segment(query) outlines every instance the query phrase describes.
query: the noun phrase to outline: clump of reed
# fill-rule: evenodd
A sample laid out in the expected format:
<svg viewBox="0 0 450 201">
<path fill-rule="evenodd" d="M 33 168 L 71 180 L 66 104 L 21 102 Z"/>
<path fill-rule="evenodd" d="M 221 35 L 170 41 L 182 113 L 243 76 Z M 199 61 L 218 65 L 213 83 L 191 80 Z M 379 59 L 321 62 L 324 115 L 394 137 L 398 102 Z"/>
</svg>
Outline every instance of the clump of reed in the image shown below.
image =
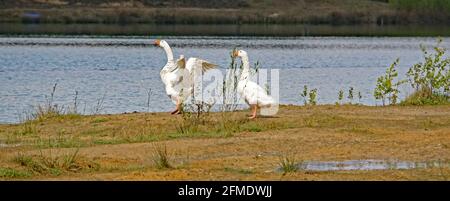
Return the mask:
<svg viewBox="0 0 450 201">
<path fill-rule="evenodd" d="M 283 173 L 283 175 L 287 175 L 286 174 L 295 172 L 299 170 L 297 160 L 294 154 L 285 154 L 279 157 L 279 164 L 280 168 Z"/>
<path fill-rule="evenodd" d="M 57 89 L 58 84 L 59 83 L 55 82 L 49 95 L 45 95 L 45 103 L 41 104 L 38 104 L 28 111 L 25 111 L 23 116 L 21 116 L 20 121 L 23 123 L 24 129 L 23 133 L 34 133 L 33 123 L 40 122 L 52 119 L 59 118 L 75 118 L 79 117 L 83 114 L 87 114 L 86 107 L 86 102 L 84 106 L 84 109 L 80 110 L 78 97 L 80 92 L 75 91 L 73 99 L 73 103 L 69 104 L 59 104 L 55 103 L 55 97 Z M 104 109 L 104 105 L 106 93 L 96 100 L 95 104 L 91 107 L 90 114 L 96 115 L 101 113 Z"/>
<path fill-rule="evenodd" d="M 45 152 L 41 150 L 39 155 L 26 155 L 20 152 L 14 159 L 14 161 L 31 172 L 38 174 L 46 174 L 59 175 L 66 172 L 78 172 L 88 170 L 97 170 L 100 168 L 99 164 L 89 160 L 79 155 L 79 151 L 78 149 L 71 153 L 53 155 L 51 151 Z"/>
<path fill-rule="evenodd" d="M 170 155 L 167 149 L 167 148 L 166 144 L 154 144 L 154 147 L 152 156 L 152 160 L 157 168 L 160 169 L 166 169 L 171 168 L 173 167 L 170 161 Z"/>
<path fill-rule="evenodd" d="M 176 130 L 181 134 L 193 134 L 199 132 L 199 127 L 206 124 L 206 123 L 210 122 L 209 115 L 210 117 L 210 112 L 213 106 L 213 104 L 209 104 L 204 102 L 200 102 L 202 103 L 183 104 L 182 108 L 181 119 L 176 124 Z"/>
<path fill-rule="evenodd" d="M 41 121 L 54 117 L 62 115 L 64 112 L 64 108 L 59 106 L 57 105 L 59 104 L 54 104 L 54 97 L 56 90 L 57 86 L 56 82 L 53 87 L 49 97 L 46 96 L 46 103 L 41 105 L 37 105 L 34 112 L 32 112 L 28 118 L 30 120 L 34 120 Z"/>
<path fill-rule="evenodd" d="M 50 95 L 44 97 L 46 100 L 44 104 L 39 104 L 34 107 L 32 111 L 26 112 L 24 117 L 20 120 L 26 125 L 33 122 L 33 121 L 37 122 L 41 122 L 50 119 L 58 117 L 67 116 L 79 116 L 80 114 L 78 111 L 78 91 L 75 91 L 73 102 L 73 105 L 60 105 L 56 104 L 54 100 L 58 84 L 57 81 L 53 86 Z"/>
</svg>

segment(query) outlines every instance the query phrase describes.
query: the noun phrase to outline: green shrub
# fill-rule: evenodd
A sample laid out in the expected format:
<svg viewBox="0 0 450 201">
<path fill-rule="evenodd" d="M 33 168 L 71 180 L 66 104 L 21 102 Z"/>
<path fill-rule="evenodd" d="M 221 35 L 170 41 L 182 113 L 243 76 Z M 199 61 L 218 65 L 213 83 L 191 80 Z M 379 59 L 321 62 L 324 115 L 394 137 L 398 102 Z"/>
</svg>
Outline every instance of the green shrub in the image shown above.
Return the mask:
<svg viewBox="0 0 450 201">
<path fill-rule="evenodd" d="M 317 103 L 317 89 L 308 90 L 307 84 L 306 86 L 305 84 L 302 93 L 300 93 L 300 95 L 303 99 L 304 105 L 316 105 Z"/>
<path fill-rule="evenodd" d="M 289 154 L 282 156 L 279 157 L 279 164 L 280 168 L 283 173 L 283 175 L 294 172 L 298 171 L 297 161 L 295 155 Z"/>
<path fill-rule="evenodd" d="M 416 91 L 404 100 L 401 104 L 425 105 L 445 104 L 449 102 L 450 82 L 450 58 L 443 58 L 446 50 L 440 46 L 442 39 L 439 39 L 437 45 L 433 48 L 436 53 L 429 53 L 424 46 L 420 46 L 424 55 L 424 61 L 414 65 L 407 71 L 408 80 L 411 85 Z"/>
<path fill-rule="evenodd" d="M 416 91 L 401 102 L 401 105 L 441 105 L 450 104 L 449 97 L 449 96 L 443 94 L 433 93 L 430 97 L 429 93 L 430 95 L 429 89 L 425 88 L 420 89 L 422 90 Z"/>
<path fill-rule="evenodd" d="M 32 176 L 33 175 L 29 172 L 21 170 L 17 170 L 12 168 L 8 168 L 0 167 L 0 178 L 24 178 Z"/>
<path fill-rule="evenodd" d="M 167 146 L 164 144 L 155 144 L 153 153 L 152 158 L 153 161 L 158 169 L 167 169 L 172 167 L 172 165 L 170 163 L 170 156 L 167 150 Z"/>
<path fill-rule="evenodd" d="M 339 90 L 338 95 L 338 102 L 335 104 L 342 104 L 342 101 L 344 97 L 344 92 L 341 88 L 341 90 Z"/>
<path fill-rule="evenodd" d="M 374 91 L 374 96 L 376 100 L 380 100 L 381 98 L 383 106 L 386 104 L 386 99 L 388 99 L 390 105 L 391 104 L 395 104 L 397 103 L 398 95 L 400 92 L 398 89 L 399 86 L 405 82 L 407 82 L 405 80 L 401 80 L 396 82 L 393 80 L 398 77 L 398 73 L 395 68 L 399 62 L 398 58 L 386 71 L 385 75 L 383 76 L 378 77 L 376 87 Z"/>
<path fill-rule="evenodd" d="M 348 93 L 348 98 L 347 96 L 348 100 L 349 98 L 350 104 L 352 104 L 354 97 L 354 88 L 352 87 L 350 87 Z"/>
</svg>

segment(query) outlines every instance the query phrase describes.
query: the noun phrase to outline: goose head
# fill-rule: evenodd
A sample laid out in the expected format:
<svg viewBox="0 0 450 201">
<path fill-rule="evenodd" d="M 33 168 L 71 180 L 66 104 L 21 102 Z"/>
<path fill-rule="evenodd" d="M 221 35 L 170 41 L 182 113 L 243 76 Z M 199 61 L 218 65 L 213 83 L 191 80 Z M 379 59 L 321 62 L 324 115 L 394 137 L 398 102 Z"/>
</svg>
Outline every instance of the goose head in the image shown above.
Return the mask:
<svg viewBox="0 0 450 201">
<path fill-rule="evenodd" d="M 233 57 L 243 57 L 247 56 L 247 52 L 246 52 L 243 50 L 234 50 L 232 54 Z"/>
<path fill-rule="evenodd" d="M 156 39 L 153 44 L 153 45 L 158 47 L 162 47 L 168 43 L 164 40 Z"/>
</svg>

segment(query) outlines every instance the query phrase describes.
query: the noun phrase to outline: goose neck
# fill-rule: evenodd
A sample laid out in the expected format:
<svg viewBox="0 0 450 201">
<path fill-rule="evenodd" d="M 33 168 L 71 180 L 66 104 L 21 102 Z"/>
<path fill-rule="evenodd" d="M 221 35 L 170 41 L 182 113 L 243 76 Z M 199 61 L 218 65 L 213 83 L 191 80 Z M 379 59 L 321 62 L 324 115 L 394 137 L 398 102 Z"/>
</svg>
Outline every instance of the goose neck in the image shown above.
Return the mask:
<svg viewBox="0 0 450 201">
<path fill-rule="evenodd" d="M 162 46 L 164 50 L 165 51 L 167 56 L 168 62 L 173 62 L 173 53 L 170 47 L 167 43 L 163 43 L 165 44 L 162 44 Z"/>
<path fill-rule="evenodd" d="M 248 56 L 242 56 L 241 58 L 243 65 L 243 67 L 241 75 L 241 80 L 245 80 L 248 79 L 250 72 L 250 68 Z"/>
</svg>

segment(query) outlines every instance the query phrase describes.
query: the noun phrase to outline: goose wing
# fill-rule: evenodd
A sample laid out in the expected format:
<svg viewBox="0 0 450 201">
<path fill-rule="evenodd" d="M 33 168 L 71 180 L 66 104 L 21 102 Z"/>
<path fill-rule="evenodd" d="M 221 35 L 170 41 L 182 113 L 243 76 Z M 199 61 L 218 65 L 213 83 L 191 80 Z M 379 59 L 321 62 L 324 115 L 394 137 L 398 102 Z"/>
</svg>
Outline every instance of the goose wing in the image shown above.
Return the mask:
<svg viewBox="0 0 450 201">
<path fill-rule="evenodd" d="M 176 65 L 177 63 L 177 68 L 183 68 L 183 70 L 186 66 L 186 61 L 184 55 L 180 55 L 180 58 L 177 60 Z"/>
<path fill-rule="evenodd" d="M 186 68 L 188 69 L 191 74 L 195 71 L 198 70 L 202 70 L 202 72 L 204 72 L 211 69 L 213 69 L 218 66 L 217 65 L 205 60 L 200 59 L 196 58 L 189 58 L 186 64 Z"/>
</svg>

